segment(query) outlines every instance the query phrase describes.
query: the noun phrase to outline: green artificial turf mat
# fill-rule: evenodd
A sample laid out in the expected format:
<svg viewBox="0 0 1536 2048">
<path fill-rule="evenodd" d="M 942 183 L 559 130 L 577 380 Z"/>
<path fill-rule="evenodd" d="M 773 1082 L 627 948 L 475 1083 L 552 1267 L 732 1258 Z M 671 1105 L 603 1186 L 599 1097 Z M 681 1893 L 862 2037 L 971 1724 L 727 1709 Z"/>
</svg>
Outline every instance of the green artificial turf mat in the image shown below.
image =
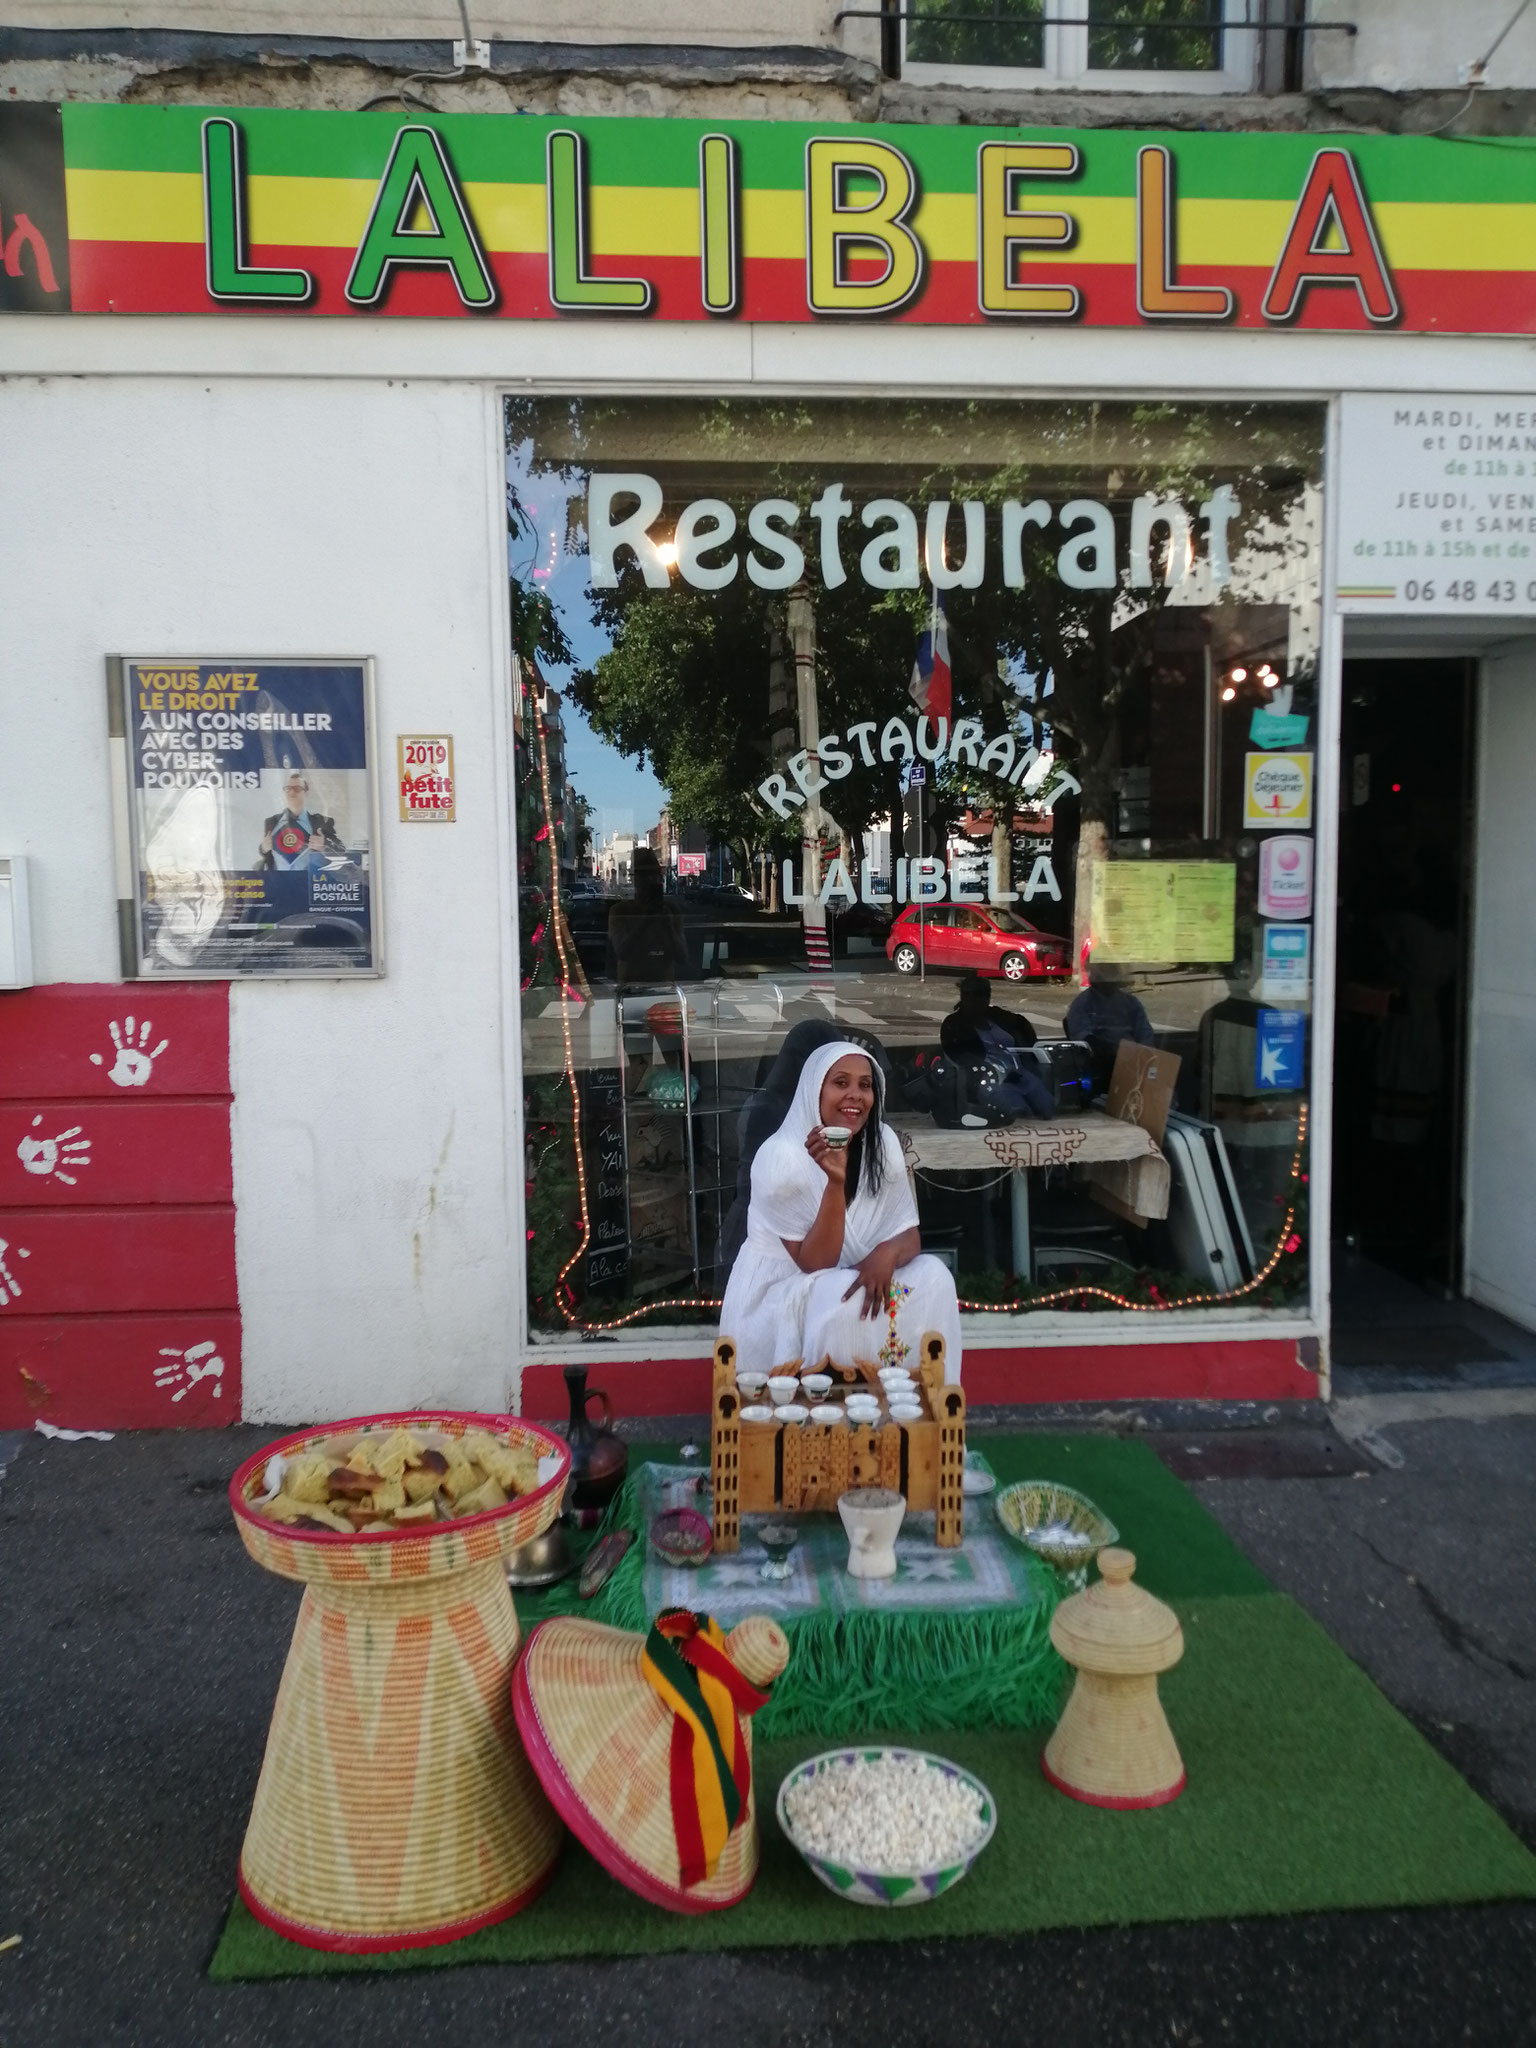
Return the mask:
<svg viewBox="0 0 1536 2048">
<path fill-rule="evenodd" d="M 1320 1629 L 1289 1598 L 1269 1594 L 1182 1601 L 1187 1656 L 1161 1685 L 1188 1771 L 1188 1790 L 1169 1807 L 1130 1814 L 1088 1808 L 1053 1791 L 1038 1769 L 1043 1732 L 949 1732 L 929 1745 L 975 1770 L 995 1794 L 999 1830 L 970 1876 L 939 1900 L 907 1911 L 871 1909 L 833 1899 L 778 1834 L 771 1815 L 778 1784 L 789 1767 L 824 1745 L 805 1738 L 761 1745 L 756 1766 L 764 1811 L 762 1867 L 753 1894 L 734 1910 L 697 1917 L 669 1914 L 632 1896 L 568 1838 L 555 1881 L 524 1913 L 457 1943 L 384 1957 L 338 1958 L 291 1944 L 260 1926 L 238 1902 L 210 1966 L 215 1980 L 583 1957 L 1029 1932 L 1043 1928 L 1536 1897 L 1536 1860 Z"/>
<path fill-rule="evenodd" d="M 1133 1439 L 979 1432 L 971 1439 L 998 1474 L 1000 1488 L 1021 1479 L 1043 1479 L 1071 1486 L 1095 1502 L 1117 1528 L 1120 1543 L 1137 1555 L 1136 1580 L 1157 1596 L 1173 1603 L 1222 1595 L 1251 1596 L 1273 1589 L 1180 1479 L 1175 1478 L 1146 1444 Z M 965 1512 L 992 1513 L 991 1498 L 968 1499 Z"/>
</svg>

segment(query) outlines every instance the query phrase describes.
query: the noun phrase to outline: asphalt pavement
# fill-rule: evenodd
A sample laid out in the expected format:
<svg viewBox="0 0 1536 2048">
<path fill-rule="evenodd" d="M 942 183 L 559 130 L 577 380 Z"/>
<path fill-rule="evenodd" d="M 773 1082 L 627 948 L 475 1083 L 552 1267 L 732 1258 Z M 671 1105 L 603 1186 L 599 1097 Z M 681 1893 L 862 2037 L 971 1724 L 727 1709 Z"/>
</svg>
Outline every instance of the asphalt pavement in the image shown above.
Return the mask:
<svg viewBox="0 0 1536 2048">
<path fill-rule="evenodd" d="M 299 1591 L 251 1565 L 233 1530 L 224 1491 L 234 1464 L 278 1431 L 243 1428 L 76 1443 L 0 1438 L 0 1939 L 22 1937 L 0 1956 L 0 2048 L 80 2043 L 189 2044 L 614 2041 L 630 2048 L 711 2040 L 833 2048 L 966 2048 L 969 2043 L 1498 2043 L 1536 2042 L 1536 1906 L 1510 1905 L 1058 1932 L 1029 1938 L 493 1968 L 215 1987 L 204 1974 L 222 1923 Z M 1227 1475 L 1193 1481 L 1201 1498 L 1266 1573 L 1306 1607 L 1536 1848 L 1536 1600 L 1531 1599 L 1536 1400 L 1528 1388 L 1424 1395 L 1411 1413 L 1353 1405 L 1338 1437 L 1315 1417 L 1246 1429 L 1236 1445 L 1196 1412 L 1148 1435 L 1180 1474 L 1206 1467 Z"/>
</svg>

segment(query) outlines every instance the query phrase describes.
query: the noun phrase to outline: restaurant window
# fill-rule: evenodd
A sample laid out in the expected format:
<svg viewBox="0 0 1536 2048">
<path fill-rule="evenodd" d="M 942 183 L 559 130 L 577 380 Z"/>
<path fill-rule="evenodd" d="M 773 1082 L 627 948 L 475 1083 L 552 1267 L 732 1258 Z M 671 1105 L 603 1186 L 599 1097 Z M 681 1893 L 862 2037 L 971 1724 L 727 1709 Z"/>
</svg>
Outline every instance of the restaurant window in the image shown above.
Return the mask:
<svg viewBox="0 0 1536 2048">
<path fill-rule="evenodd" d="M 1017 83 L 1020 71 L 1034 74 L 1030 82 L 1166 89 L 1173 83 L 1190 90 L 1250 90 L 1255 82 L 1261 37 L 1254 33 L 1244 0 L 1048 0 L 912 0 L 903 22 L 903 74 L 916 82 L 950 82 L 973 85 Z"/>
<path fill-rule="evenodd" d="M 916 1196 L 923 1246 L 951 1267 L 964 1313 L 999 1331 L 1031 1313 L 1301 1312 L 1308 1306 L 1308 1114 L 1322 412 L 1292 404 L 522 399 L 506 401 L 529 1322 L 534 1339 L 639 1325 L 711 1325 L 747 1228 L 753 1156 L 784 1115 L 807 1049 L 833 1035 L 868 1049 Z"/>
</svg>

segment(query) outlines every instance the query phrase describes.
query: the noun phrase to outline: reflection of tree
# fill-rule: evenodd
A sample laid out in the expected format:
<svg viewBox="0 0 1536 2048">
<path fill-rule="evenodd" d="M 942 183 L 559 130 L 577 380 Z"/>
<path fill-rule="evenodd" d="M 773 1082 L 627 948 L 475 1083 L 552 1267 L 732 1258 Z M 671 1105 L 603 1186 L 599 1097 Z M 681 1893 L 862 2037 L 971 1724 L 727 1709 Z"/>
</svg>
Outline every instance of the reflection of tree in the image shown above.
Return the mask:
<svg viewBox="0 0 1536 2048">
<path fill-rule="evenodd" d="M 514 652 L 524 661 L 541 659 L 555 665 L 568 665 L 572 659 L 572 649 L 549 596 L 530 572 L 532 564 L 520 558 L 532 552 L 538 540 L 537 524 L 523 501 L 516 482 L 509 476 L 505 488 L 506 515 L 510 569 L 509 586 L 512 643 Z M 505 424 L 510 443 L 515 415 L 510 400 L 505 407 Z"/>
<path fill-rule="evenodd" d="M 762 720 L 766 715 L 766 689 L 742 689 L 744 679 L 764 671 L 768 624 L 759 611 L 728 601 L 737 593 L 652 592 L 632 572 L 621 589 L 602 601 L 615 626 L 614 650 L 572 679 L 571 694 L 595 732 L 630 758 L 648 762 L 667 791 L 670 812 L 676 826 L 704 825 L 737 848 L 749 873 L 768 834 L 752 792 L 765 771 Z"/>
<path fill-rule="evenodd" d="M 1089 13 L 1088 63 L 1091 69 L 1209 70 L 1220 67 L 1222 0 L 1094 0 Z M 1039 68 L 1045 61 L 1043 17 L 1064 10 L 1047 6 L 1043 0 L 994 0 L 985 8 L 976 0 L 918 0 L 909 19 L 905 52 L 908 62 Z"/>
<path fill-rule="evenodd" d="M 761 591 L 741 575 L 722 591 L 651 590 L 632 564 L 622 571 L 619 590 L 594 594 L 594 611 L 613 633 L 613 649 L 572 681 L 572 694 L 595 731 L 631 758 L 646 760 L 668 792 L 669 808 L 677 826 L 704 825 L 738 849 L 749 874 L 764 850 L 778 858 L 800 843 L 798 823 L 776 818 L 756 793 L 774 761 L 776 730 L 793 732 L 793 677 L 783 594 Z M 852 582 L 836 593 L 815 590 L 818 683 L 824 732 L 846 732 L 848 724 L 865 717 L 881 723 L 897 708 L 912 657 L 913 631 L 900 609 L 872 604 L 868 589 Z M 894 763 L 867 767 L 854 749 L 854 767 L 823 793 L 823 801 L 852 840 L 899 802 Z M 776 705 L 772 671 L 782 669 L 786 697 Z M 780 759 L 800 743 L 792 737 L 779 746 Z"/>
<path fill-rule="evenodd" d="M 1088 63 L 1091 69 L 1116 69 L 1191 71 L 1219 69 L 1222 61 L 1222 0 L 1095 0 L 1090 12 Z"/>
</svg>

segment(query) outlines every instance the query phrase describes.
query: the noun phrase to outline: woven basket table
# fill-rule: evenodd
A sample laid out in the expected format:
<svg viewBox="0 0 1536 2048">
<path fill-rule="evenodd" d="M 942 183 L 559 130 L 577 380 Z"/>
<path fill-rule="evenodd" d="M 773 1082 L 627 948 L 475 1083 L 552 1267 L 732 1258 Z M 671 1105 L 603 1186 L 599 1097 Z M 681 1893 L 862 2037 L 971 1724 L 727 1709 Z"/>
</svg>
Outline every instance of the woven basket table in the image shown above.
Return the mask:
<svg viewBox="0 0 1536 2048">
<path fill-rule="evenodd" d="M 564 1440 L 519 1418 L 414 1411 L 363 1418 L 308 1430 L 269 1446 L 238 1469 L 229 1489 L 237 1526 L 250 1557 L 267 1570 L 304 1583 L 305 1590 L 275 1707 L 239 1870 L 239 1891 L 255 1917 L 279 1933 L 309 1947 L 362 1954 L 449 1941 L 511 1915 L 536 1895 L 553 1874 L 563 1831 L 530 1766 L 510 1712 L 509 1685 L 520 1632 L 505 1574 L 505 1558 L 556 1520 L 571 1462 Z M 454 1436 L 476 1428 L 562 1462 L 538 1490 L 478 1515 L 369 1536 L 300 1530 L 265 1519 L 254 1504 L 269 1457 L 396 1426 Z"/>
</svg>

